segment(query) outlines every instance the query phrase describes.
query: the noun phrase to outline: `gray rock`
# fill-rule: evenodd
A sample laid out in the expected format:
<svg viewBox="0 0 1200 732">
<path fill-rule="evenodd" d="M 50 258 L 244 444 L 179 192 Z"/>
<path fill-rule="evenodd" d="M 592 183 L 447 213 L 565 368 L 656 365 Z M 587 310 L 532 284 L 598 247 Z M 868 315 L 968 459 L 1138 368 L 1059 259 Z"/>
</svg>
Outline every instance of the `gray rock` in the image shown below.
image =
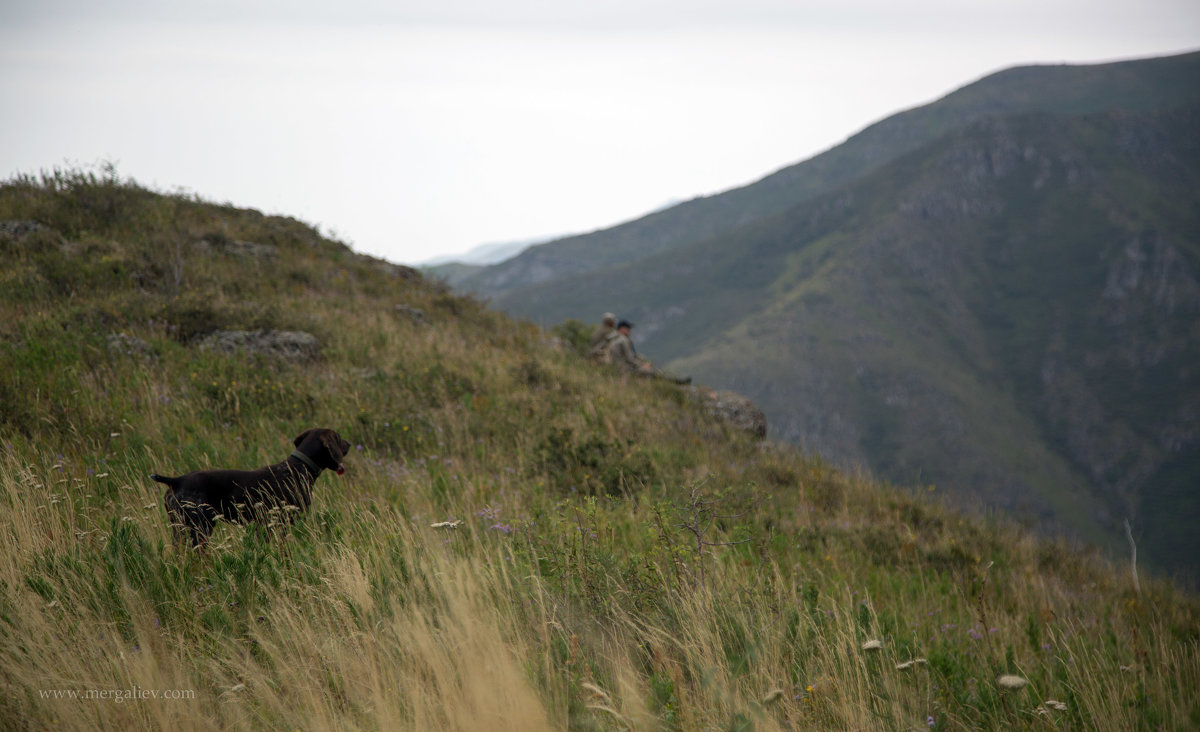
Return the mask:
<svg viewBox="0 0 1200 732">
<path fill-rule="evenodd" d="M 759 439 L 765 439 L 767 432 L 767 421 L 764 412 L 747 398 L 734 392 L 715 390 L 694 386 L 687 389 L 691 398 L 699 402 L 709 415 L 730 426 L 747 432 Z"/>
<path fill-rule="evenodd" d="M 64 251 L 70 246 L 57 231 L 50 227 L 32 220 L 2 220 L 0 224 L 0 248 L 15 247 L 22 250 L 32 251 L 57 248 Z"/>
<path fill-rule="evenodd" d="M 35 221 L 19 220 L 5 220 L 0 222 L 0 237 L 12 239 L 18 239 L 33 233 L 42 233 L 51 231 L 50 228 Z"/>
<path fill-rule="evenodd" d="M 124 333 L 113 333 L 106 336 L 106 345 L 109 355 L 139 358 L 153 358 L 156 354 L 152 346 L 144 340 Z"/>
<path fill-rule="evenodd" d="M 409 318 L 414 324 L 421 325 L 425 325 L 429 324 L 425 311 L 422 309 L 398 303 L 395 307 L 395 312 L 397 316 Z"/>
<path fill-rule="evenodd" d="M 252 331 L 237 331 L 225 330 L 212 333 L 200 342 L 199 347 L 204 350 L 214 350 L 226 353 L 247 353 L 293 361 L 311 360 L 319 357 L 321 347 L 317 338 L 307 332 L 266 330 Z"/>
<path fill-rule="evenodd" d="M 230 255 L 251 259 L 263 260 L 276 258 L 278 253 L 277 245 L 270 244 L 262 244 L 249 241 L 233 240 L 221 232 L 208 232 L 193 242 L 193 247 L 198 251 L 203 252 L 218 251 Z"/>
<path fill-rule="evenodd" d="M 263 244 L 246 241 L 232 241 L 226 247 L 228 252 L 234 255 L 254 259 L 274 259 L 277 255 L 277 246 L 270 244 Z"/>
</svg>

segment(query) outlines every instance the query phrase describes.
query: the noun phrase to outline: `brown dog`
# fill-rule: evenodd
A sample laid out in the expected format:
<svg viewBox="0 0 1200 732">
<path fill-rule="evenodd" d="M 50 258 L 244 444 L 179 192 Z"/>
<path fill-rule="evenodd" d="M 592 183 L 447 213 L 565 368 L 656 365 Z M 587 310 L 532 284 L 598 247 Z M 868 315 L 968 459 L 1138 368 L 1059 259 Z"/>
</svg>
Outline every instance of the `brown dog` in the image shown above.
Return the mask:
<svg viewBox="0 0 1200 732">
<path fill-rule="evenodd" d="M 330 429 L 309 429 L 294 439 L 295 450 L 285 461 L 253 470 L 209 470 L 192 472 L 178 477 L 166 477 L 151 473 L 151 479 L 169 486 L 163 500 L 178 537 L 190 536 L 194 549 L 203 547 L 211 534 L 217 515 L 233 523 L 261 521 L 271 512 L 280 513 L 289 520 L 293 514 L 307 510 L 311 502 L 311 489 L 322 470 L 329 469 L 341 475 L 344 471 L 341 461 L 351 446 L 338 433 Z"/>
</svg>

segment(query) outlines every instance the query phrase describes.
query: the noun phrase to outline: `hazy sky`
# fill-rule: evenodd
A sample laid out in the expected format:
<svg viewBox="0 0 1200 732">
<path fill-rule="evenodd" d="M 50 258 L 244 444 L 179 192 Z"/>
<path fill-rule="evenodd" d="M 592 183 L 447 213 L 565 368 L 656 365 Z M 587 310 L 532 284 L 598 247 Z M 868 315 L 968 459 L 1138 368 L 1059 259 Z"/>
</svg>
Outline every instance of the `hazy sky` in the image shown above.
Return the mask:
<svg viewBox="0 0 1200 732">
<path fill-rule="evenodd" d="M 928 102 L 996 70 L 1028 63 L 1096 62 L 1200 49 L 1200 3 L 1195 0 L 674 0 L 322 0 L 0 0 L 0 177 L 111 160 L 122 175 L 159 190 L 192 192 L 206 199 L 295 216 L 367 253 L 409 264 L 483 244 L 600 229 L 668 203 L 733 188 L 816 154 L 894 112 Z"/>
</svg>

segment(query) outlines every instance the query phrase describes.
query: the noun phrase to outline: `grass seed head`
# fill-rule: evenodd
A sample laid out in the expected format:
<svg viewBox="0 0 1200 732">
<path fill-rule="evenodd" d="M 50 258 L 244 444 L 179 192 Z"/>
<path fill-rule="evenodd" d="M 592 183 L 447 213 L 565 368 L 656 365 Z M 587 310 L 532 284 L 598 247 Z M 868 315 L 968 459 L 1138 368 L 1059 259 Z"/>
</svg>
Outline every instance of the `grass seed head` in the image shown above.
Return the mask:
<svg viewBox="0 0 1200 732">
<path fill-rule="evenodd" d="M 1011 690 L 1019 690 L 1025 687 L 1028 683 L 1025 678 L 1017 675 L 1008 674 L 997 677 L 997 683 L 1001 688 Z"/>
</svg>

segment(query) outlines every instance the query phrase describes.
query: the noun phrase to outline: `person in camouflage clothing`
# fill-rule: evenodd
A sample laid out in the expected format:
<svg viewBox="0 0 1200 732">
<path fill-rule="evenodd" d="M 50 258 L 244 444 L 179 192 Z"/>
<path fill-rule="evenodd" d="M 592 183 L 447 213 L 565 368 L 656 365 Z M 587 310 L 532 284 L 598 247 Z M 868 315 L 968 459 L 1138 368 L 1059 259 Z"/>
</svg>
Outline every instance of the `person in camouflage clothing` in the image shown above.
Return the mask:
<svg viewBox="0 0 1200 732">
<path fill-rule="evenodd" d="M 612 364 L 620 371 L 627 373 L 637 373 L 642 371 L 646 362 L 638 356 L 630 336 L 632 325 L 629 321 L 623 320 L 616 324 L 616 335 L 609 342 L 608 348 Z"/>
<path fill-rule="evenodd" d="M 609 341 L 609 348 L 611 363 L 621 372 L 664 379 L 679 384 L 687 384 L 691 382 L 691 377 L 681 378 L 670 375 L 655 367 L 648 361 L 638 355 L 631 339 L 631 331 L 633 324 L 628 321 L 623 320 L 617 323 L 616 329 L 617 335 Z"/>
<path fill-rule="evenodd" d="M 604 313 L 601 322 L 594 330 L 590 339 L 588 357 L 599 363 L 611 363 L 609 349 L 610 342 L 617 336 L 616 327 L 616 316 L 612 313 Z"/>
</svg>

